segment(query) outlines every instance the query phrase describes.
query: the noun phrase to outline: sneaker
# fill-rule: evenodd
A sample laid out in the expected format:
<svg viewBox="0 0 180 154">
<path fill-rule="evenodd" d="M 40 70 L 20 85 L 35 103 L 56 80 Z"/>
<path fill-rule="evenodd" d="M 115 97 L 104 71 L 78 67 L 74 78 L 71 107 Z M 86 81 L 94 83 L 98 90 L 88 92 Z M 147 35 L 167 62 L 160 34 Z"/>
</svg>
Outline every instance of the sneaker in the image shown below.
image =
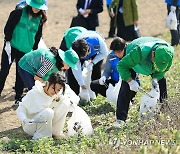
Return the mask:
<svg viewBox="0 0 180 154">
<path fill-rule="evenodd" d="M 18 98 L 20 99 L 16 99 L 14 105 L 15 106 L 19 106 L 19 104 L 22 100 L 22 98 Z"/>
<path fill-rule="evenodd" d="M 124 126 L 125 126 L 125 122 L 123 120 L 119 120 L 117 119 L 114 124 L 114 127 L 120 128 Z"/>
</svg>

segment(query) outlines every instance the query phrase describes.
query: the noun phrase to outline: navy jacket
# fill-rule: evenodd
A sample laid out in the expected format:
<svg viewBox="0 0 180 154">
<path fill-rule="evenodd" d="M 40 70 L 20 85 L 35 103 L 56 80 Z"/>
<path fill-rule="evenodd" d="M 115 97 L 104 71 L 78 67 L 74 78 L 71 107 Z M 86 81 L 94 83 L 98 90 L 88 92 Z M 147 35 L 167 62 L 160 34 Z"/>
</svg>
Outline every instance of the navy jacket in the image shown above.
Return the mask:
<svg viewBox="0 0 180 154">
<path fill-rule="evenodd" d="M 91 2 L 89 6 L 89 9 L 91 9 L 91 12 L 87 18 L 88 22 L 88 23 L 91 27 L 95 27 L 99 26 L 98 13 L 102 12 L 103 10 L 103 0 L 91 0 Z M 79 10 L 80 8 L 84 9 L 84 7 L 86 0 L 78 0 L 76 6 L 78 12 L 79 14 Z"/>
</svg>

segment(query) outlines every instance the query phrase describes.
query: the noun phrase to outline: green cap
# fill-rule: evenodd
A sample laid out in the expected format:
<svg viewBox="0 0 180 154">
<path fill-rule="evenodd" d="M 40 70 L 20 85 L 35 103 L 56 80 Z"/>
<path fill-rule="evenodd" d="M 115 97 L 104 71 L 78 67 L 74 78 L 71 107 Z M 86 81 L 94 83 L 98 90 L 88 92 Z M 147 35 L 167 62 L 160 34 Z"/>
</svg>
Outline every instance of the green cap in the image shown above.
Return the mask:
<svg viewBox="0 0 180 154">
<path fill-rule="evenodd" d="M 45 0 L 26 0 L 27 5 L 32 6 L 30 7 L 36 8 L 42 10 L 47 10 L 48 9 L 46 5 L 45 4 Z"/>
<path fill-rule="evenodd" d="M 79 59 L 78 55 L 77 54 L 74 50 L 70 49 L 66 51 L 65 52 L 60 49 L 59 48 L 58 53 L 59 55 L 64 62 L 70 67 L 76 70 L 77 70 L 77 68 L 76 64 Z"/>
<path fill-rule="evenodd" d="M 164 72 L 167 68 L 170 63 L 172 62 L 173 56 L 173 48 L 169 46 L 162 45 L 158 47 L 157 47 L 155 51 L 154 64 L 155 69 L 160 72 Z"/>
</svg>

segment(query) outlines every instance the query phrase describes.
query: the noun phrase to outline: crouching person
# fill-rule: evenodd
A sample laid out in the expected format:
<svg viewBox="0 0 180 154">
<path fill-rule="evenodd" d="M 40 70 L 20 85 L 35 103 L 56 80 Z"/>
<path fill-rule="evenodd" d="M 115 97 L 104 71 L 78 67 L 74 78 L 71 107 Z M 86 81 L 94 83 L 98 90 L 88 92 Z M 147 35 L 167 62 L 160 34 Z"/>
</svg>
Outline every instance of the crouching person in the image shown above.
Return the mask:
<svg viewBox="0 0 180 154">
<path fill-rule="evenodd" d="M 63 76 L 62 76 L 58 73 L 52 73 L 45 84 L 44 84 L 39 81 L 35 81 L 35 86 L 30 90 L 22 100 L 19 105 L 16 112 L 19 119 L 22 123 L 23 130 L 28 134 L 34 137 L 33 138 L 33 139 L 37 139 L 45 137 L 49 137 L 56 136 L 60 134 L 60 132 L 55 132 L 53 128 L 55 123 L 53 121 L 56 114 L 56 110 L 54 110 L 49 106 L 51 105 L 54 98 L 54 95 L 58 93 L 62 88 L 63 92 L 65 91 L 65 80 Z"/>
</svg>

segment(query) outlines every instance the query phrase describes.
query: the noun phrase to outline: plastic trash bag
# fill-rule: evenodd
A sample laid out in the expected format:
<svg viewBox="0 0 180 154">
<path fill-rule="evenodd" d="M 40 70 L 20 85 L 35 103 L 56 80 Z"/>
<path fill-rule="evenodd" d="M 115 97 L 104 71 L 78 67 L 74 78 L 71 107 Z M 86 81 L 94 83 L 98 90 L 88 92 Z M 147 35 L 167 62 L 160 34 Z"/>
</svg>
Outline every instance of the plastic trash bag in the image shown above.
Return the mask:
<svg viewBox="0 0 180 154">
<path fill-rule="evenodd" d="M 170 11 L 169 15 L 167 16 L 166 23 L 166 27 L 170 29 L 171 30 L 177 30 L 177 21 L 176 12 L 174 11 Z"/>
<path fill-rule="evenodd" d="M 108 101 L 111 102 L 112 102 L 116 105 L 117 105 L 117 101 L 119 92 L 121 85 L 122 80 L 120 78 L 118 82 L 114 87 L 112 84 L 109 84 L 109 86 L 107 90 L 106 91 L 106 96 Z"/>
<path fill-rule="evenodd" d="M 146 94 L 141 98 L 141 102 L 139 115 L 140 119 L 144 120 L 148 120 L 152 118 L 159 109 L 158 102 L 160 95 L 160 94 L 159 90 L 153 89 L 148 93 L 148 94 L 154 97 L 152 98 Z"/>
<path fill-rule="evenodd" d="M 38 49 L 47 49 L 47 47 L 42 38 L 41 38 L 38 45 Z"/>
<path fill-rule="evenodd" d="M 95 92 L 92 91 L 90 87 L 91 79 L 92 71 L 88 71 L 87 67 L 86 67 L 89 63 L 90 62 L 86 61 L 84 63 L 82 74 L 86 88 L 87 88 L 89 95 L 89 96 L 90 98 L 87 98 L 87 97 L 85 94 L 84 96 L 80 87 L 80 92 L 79 96 L 83 99 L 87 101 L 91 101 L 90 100 L 91 97 L 91 99 L 96 99 L 96 95 Z"/>
<path fill-rule="evenodd" d="M 68 123 L 68 129 L 67 136 L 72 136 L 76 134 L 81 133 L 83 135 L 89 135 L 93 133 L 93 130 L 90 119 L 86 112 L 81 108 L 79 106 L 75 106 L 73 112 L 72 117 L 68 120 L 67 125 Z"/>
</svg>

